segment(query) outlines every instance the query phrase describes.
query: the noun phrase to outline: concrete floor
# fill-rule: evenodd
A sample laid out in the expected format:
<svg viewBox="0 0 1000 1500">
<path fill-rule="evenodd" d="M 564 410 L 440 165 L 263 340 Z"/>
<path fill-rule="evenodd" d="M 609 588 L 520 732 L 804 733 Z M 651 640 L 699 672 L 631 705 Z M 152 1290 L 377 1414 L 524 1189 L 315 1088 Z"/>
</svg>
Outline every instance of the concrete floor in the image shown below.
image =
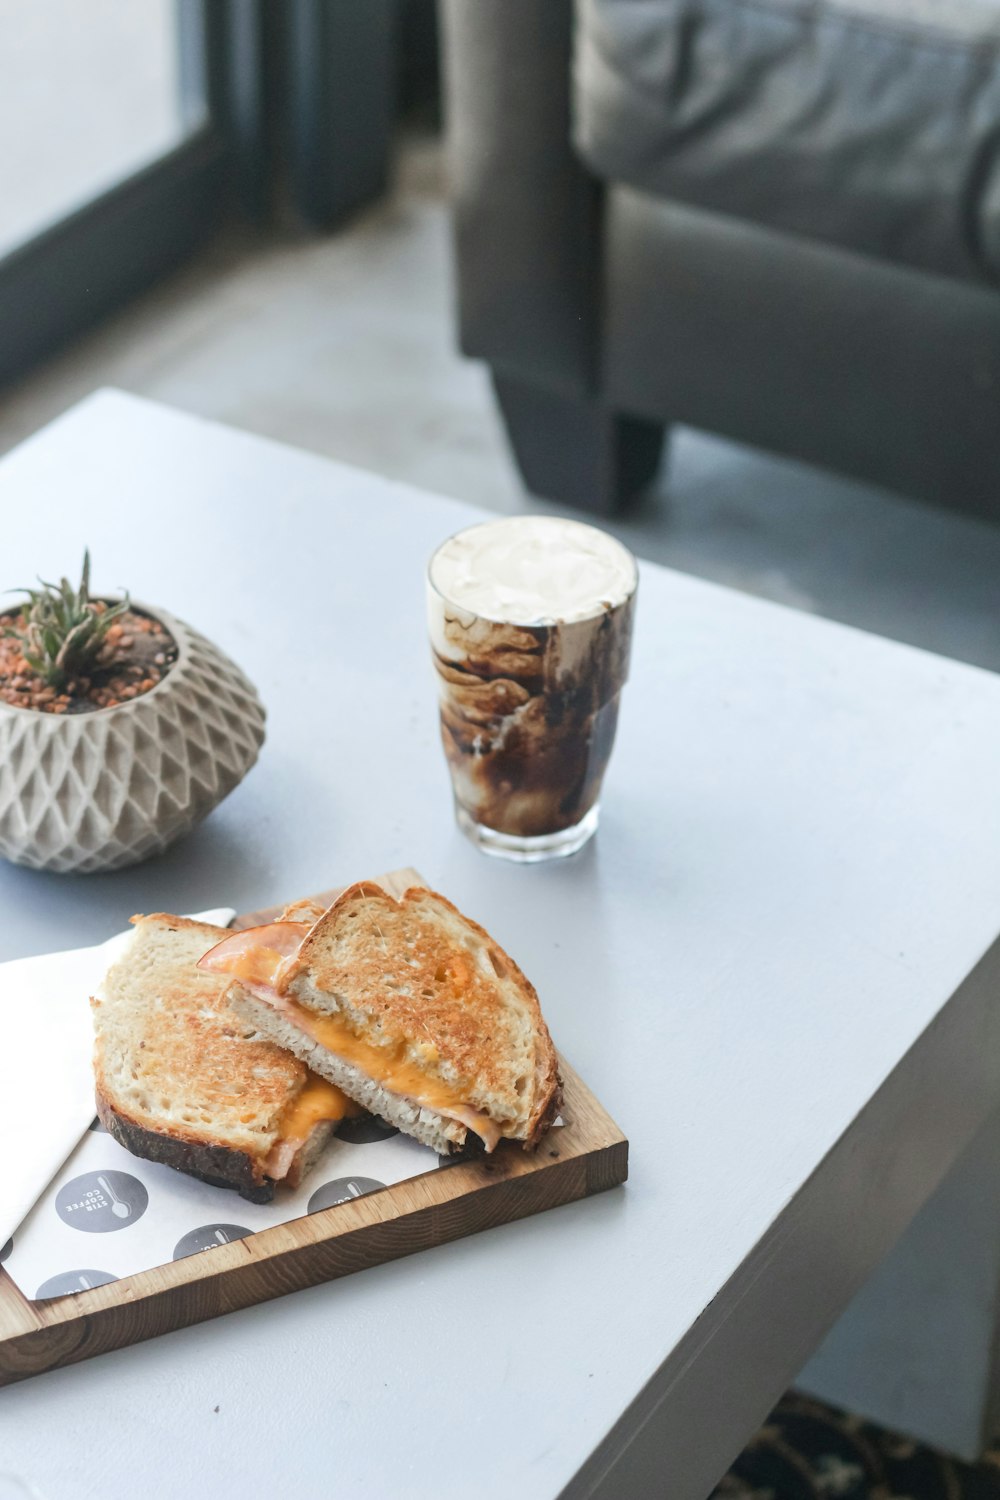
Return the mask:
<svg viewBox="0 0 1000 1500">
<path fill-rule="evenodd" d="M 446 195 L 438 146 L 426 140 L 410 142 L 401 155 L 396 189 L 387 200 L 332 237 L 226 237 L 174 279 L 0 398 L 0 452 L 100 385 L 113 385 L 503 512 L 549 509 L 525 494 L 507 452 L 484 371 L 455 353 Z M 1000 669 L 1000 530 L 680 428 L 658 485 L 638 514 L 611 527 L 640 554 L 690 572 L 994 669 Z"/>
</svg>

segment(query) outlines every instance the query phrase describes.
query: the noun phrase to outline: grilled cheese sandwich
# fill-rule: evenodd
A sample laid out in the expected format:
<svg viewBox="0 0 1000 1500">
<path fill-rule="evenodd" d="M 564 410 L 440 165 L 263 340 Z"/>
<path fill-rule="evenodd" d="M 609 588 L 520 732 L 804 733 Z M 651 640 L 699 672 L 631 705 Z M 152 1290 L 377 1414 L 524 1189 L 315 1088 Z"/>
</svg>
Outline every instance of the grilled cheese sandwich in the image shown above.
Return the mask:
<svg viewBox="0 0 1000 1500">
<path fill-rule="evenodd" d="M 95 1026 L 94 1063 L 98 1114 L 111 1135 L 134 1154 L 156 1160 L 216 1184 L 234 1187 L 255 1202 L 269 1201 L 279 1180 L 296 1186 L 339 1121 L 358 1107 L 340 1090 L 282 1049 L 252 1036 L 224 999 L 229 980 L 200 971 L 196 961 L 225 935 L 225 930 L 165 914 L 133 919 L 135 929 L 129 947 L 109 972 L 92 1004 Z"/>
<path fill-rule="evenodd" d="M 555 1055 L 532 987 L 511 959 L 478 927 L 437 894 L 415 887 L 398 902 L 379 886 L 365 883 L 349 888 L 316 922 L 276 922 L 227 937 L 201 959 L 201 969 L 233 978 L 228 1003 L 263 1034 L 287 1047 L 354 1098 L 438 1150 L 463 1148 L 471 1131 L 489 1152 L 506 1136 L 533 1146 L 554 1115 L 558 1089 Z"/>
</svg>

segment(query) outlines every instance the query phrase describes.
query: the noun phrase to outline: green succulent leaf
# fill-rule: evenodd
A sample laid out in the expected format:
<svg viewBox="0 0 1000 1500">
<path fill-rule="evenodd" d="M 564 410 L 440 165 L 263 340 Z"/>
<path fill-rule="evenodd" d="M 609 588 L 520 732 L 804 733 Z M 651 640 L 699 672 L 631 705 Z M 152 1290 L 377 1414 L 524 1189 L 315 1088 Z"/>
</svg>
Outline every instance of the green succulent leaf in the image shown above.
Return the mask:
<svg viewBox="0 0 1000 1500">
<path fill-rule="evenodd" d="M 56 585 L 39 578 L 40 588 L 9 591 L 26 594 L 28 602 L 21 606 L 22 628 L 6 627 L 2 634 L 19 638 L 28 667 L 56 689 L 62 689 L 71 678 L 88 675 L 95 665 L 111 625 L 132 606 L 128 593 L 113 605 L 105 606 L 90 596 L 90 553 L 85 549 L 80 583 L 76 588 L 65 577 Z"/>
</svg>

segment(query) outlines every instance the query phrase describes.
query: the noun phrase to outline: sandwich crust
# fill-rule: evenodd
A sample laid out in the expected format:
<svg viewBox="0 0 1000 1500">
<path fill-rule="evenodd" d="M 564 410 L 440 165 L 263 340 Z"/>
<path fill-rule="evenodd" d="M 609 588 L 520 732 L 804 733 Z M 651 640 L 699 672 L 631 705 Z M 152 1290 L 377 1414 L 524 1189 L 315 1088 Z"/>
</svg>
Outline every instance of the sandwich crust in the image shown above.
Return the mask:
<svg viewBox="0 0 1000 1500">
<path fill-rule="evenodd" d="M 108 1133 L 131 1154 L 175 1168 L 214 1186 L 233 1188 L 252 1203 L 268 1203 L 273 1199 L 274 1183 L 263 1175 L 262 1163 L 244 1152 L 174 1133 L 166 1134 L 148 1129 L 117 1109 L 98 1086 L 95 1092 L 97 1114 Z"/>
</svg>

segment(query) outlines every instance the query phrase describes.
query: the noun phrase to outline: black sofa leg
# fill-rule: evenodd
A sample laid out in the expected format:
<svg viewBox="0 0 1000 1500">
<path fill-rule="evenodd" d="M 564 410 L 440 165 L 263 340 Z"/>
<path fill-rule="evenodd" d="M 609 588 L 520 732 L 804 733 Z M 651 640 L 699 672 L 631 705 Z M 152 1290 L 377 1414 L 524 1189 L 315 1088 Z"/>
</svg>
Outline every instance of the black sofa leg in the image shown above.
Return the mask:
<svg viewBox="0 0 1000 1500">
<path fill-rule="evenodd" d="M 541 498 L 555 500 L 595 514 L 610 514 L 624 509 L 652 482 L 659 464 L 665 433 L 663 424 L 615 413 L 598 402 L 555 394 L 536 385 L 493 372 L 494 388 L 515 456 L 527 489 Z"/>
</svg>

